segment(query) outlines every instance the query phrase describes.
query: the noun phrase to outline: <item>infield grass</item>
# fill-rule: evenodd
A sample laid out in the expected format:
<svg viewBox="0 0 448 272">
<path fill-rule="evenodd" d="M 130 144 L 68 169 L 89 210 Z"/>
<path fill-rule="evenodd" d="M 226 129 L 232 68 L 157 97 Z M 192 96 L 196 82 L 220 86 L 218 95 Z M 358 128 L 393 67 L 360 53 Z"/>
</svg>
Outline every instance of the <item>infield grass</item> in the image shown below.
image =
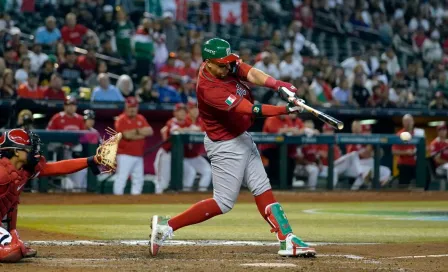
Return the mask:
<svg viewBox="0 0 448 272">
<path fill-rule="evenodd" d="M 284 203 L 283 206 L 295 233 L 307 241 L 320 242 L 388 242 L 400 243 L 407 242 L 448 242 L 448 220 L 436 219 L 440 221 L 422 220 L 407 211 L 445 211 L 448 215 L 448 200 L 438 202 L 400 202 L 344 203 Z M 165 205 L 21 205 L 19 211 L 18 228 L 23 227 L 36 230 L 85 236 L 95 239 L 118 240 L 126 240 L 130 239 L 143 240 L 148 239 L 150 217 L 155 214 L 173 216 L 189 207 L 189 205 Z M 237 204 L 230 213 L 216 217 L 206 222 L 178 230 L 173 238 L 184 240 L 190 239 L 205 240 L 256 240 L 275 241 L 274 235 L 269 232 L 270 228 L 260 215 L 255 204 Z"/>
</svg>

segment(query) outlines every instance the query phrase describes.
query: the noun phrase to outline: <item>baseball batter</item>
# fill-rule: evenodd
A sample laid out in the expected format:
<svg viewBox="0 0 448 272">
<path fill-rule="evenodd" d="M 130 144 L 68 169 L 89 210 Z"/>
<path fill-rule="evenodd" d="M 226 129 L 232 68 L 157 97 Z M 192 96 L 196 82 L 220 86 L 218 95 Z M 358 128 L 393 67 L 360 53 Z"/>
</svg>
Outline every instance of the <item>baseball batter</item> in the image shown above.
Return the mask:
<svg viewBox="0 0 448 272">
<path fill-rule="evenodd" d="M 225 214 L 232 209 L 238 196 L 241 185 L 247 186 L 254 196 L 259 212 L 272 228 L 280 242 L 280 247 L 278 254 L 282 256 L 314 256 L 316 252 L 294 234 L 282 207 L 276 200 L 272 192 L 271 187 L 256 146 L 247 130 L 251 127 L 255 117 L 262 117 L 283 115 L 303 110 L 290 104 L 286 106 L 280 106 L 253 104 L 254 100 L 251 91 L 245 82 L 278 90 L 283 86 L 295 94 L 296 88 L 288 83 L 279 81 L 241 61 L 237 55 L 232 53 L 228 42 L 218 38 L 213 38 L 205 42 L 202 49 L 203 62 L 199 71 L 197 87 L 198 107 L 204 123 L 206 135 L 204 141 L 206 151 L 212 166 L 213 198 L 203 200 L 195 204 L 187 210 L 172 218 L 156 215 L 152 217 L 152 231 L 150 237 L 150 253 L 155 256 L 166 239 L 172 236 L 173 232 L 183 227 L 199 223 L 218 215 Z"/>
<path fill-rule="evenodd" d="M 27 181 L 33 178 L 39 177 L 63 175 L 73 173 L 88 167 L 92 169 L 95 174 L 99 174 L 96 157 L 74 159 L 61 161 L 48 164 L 40 152 L 40 139 L 36 134 L 22 129 L 13 129 L 0 134 L 0 218 L 4 219 L 0 225 L 0 262 L 17 262 L 23 258 L 28 257 L 34 257 L 38 252 L 26 246 L 20 239 L 16 228 L 18 203 L 20 194 Z"/>
</svg>

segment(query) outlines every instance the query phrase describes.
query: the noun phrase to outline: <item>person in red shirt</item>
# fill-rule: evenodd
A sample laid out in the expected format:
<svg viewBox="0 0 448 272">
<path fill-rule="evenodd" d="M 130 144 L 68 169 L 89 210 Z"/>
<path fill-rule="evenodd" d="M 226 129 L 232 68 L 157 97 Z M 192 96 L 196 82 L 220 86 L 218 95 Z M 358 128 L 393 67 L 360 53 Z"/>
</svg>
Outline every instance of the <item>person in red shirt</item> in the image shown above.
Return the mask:
<svg viewBox="0 0 448 272">
<path fill-rule="evenodd" d="M 431 154 L 434 158 L 434 161 L 437 167 L 435 172 L 439 175 L 445 175 L 448 181 L 448 147 L 447 130 L 447 126 L 445 122 L 444 122 L 437 127 L 438 136 L 430 144 L 430 150 Z"/>
<path fill-rule="evenodd" d="M 32 72 L 28 74 L 28 77 L 27 82 L 21 84 L 18 89 L 17 92 L 18 96 L 22 98 L 29 99 L 43 99 L 43 93 L 42 89 L 38 86 L 38 77 L 36 73 Z"/>
<path fill-rule="evenodd" d="M 80 24 L 77 24 L 77 19 L 75 14 L 74 13 L 70 13 L 66 15 L 66 24 L 61 30 L 61 35 L 63 40 L 65 44 L 69 44 L 71 45 L 78 46 L 82 45 L 83 40 L 88 31 L 88 28 Z"/>
<path fill-rule="evenodd" d="M 276 116 L 270 117 L 266 119 L 262 130 L 265 133 L 277 134 L 298 135 L 302 134 L 304 126 L 300 118 L 298 118 L 296 114 L 290 114 L 290 116 L 286 115 Z M 272 185 L 279 185 L 279 163 L 280 159 L 279 146 L 275 144 L 261 144 L 260 147 L 261 152 L 269 162 L 266 171 Z M 288 186 L 292 186 L 292 180 L 295 167 L 296 153 L 297 145 L 288 145 L 288 172 L 287 174 Z M 287 106 L 286 102 L 281 101 L 276 104 L 279 106 Z"/>
<path fill-rule="evenodd" d="M 348 153 L 355 152 L 359 155 L 361 165 L 371 168 L 372 172 L 372 178 L 374 173 L 374 151 L 372 145 L 354 144 L 348 144 L 346 147 Z M 371 129 L 370 125 L 362 125 L 359 120 L 352 121 L 352 133 L 356 135 L 363 135 L 361 134 L 367 135 L 371 134 Z M 380 166 L 380 176 L 379 180 L 381 185 L 384 186 L 389 180 L 391 176 L 391 170 L 386 166 Z"/>
<path fill-rule="evenodd" d="M 163 244 L 164 240 L 172 236 L 173 231 L 186 226 L 199 223 L 221 214 L 227 213 L 232 209 L 240 191 L 241 185 L 247 185 L 254 196 L 259 212 L 272 227 L 272 231 L 276 233 L 280 244 L 279 256 L 314 256 L 316 252 L 293 233 L 282 207 L 276 200 L 273 194 L 257 148 L 250 135 L 247 131 L 252 125 L 255 117 L 267 117 L 288 114 L 292 112 L 304 110 L 291 103 L 286 106 L 277 106 L 262 104 L 254 104 L 254 99 L 251 91 L 245 82 L 267 87 L 279 92 L 283 99 L 288 100 L 293 97 L 297 89 L 288 83 L 277 80 L 261 71 L 241 61 L 240 57 L 231 53 L 230 43 L 216 37 L 205 42 L 202 48 L 202 54 L 203 62 L 199 71 L 197 89 L 198 108 L 200 115 L 204 122 L 206 135 L 204 139 L 205 148 L 212 165 L 213 187 L 213 197 L 199 202 L 180 214 L 170 219 L 166 217 L 155 215 L 152 219 L 152 229 L 150 237 L 150 251 L 153 256 L 157 255 L 160 248 Z"/>
<path fill-rule="evenodd" d="M 343 155 L 338 145 L 334 145 L 334 175 L 333 186 L 335 187 L 338 182 L 339 176 L 344 176 L 348 177 L 355 178 L 355 181 L 350 189 L 357 190 L 364 184 L 365 180 L 369 175 L 371 171 L 371 168 L 366 166 L 361 165 L 358 154 L 353 152 Z M 320 177 L 328 177 L 328 145 L 324 144 L 319 146 L 319 150 L 318 154 L 321 164 L 321 168 Z M 334 129 L 326 123 L 323 127 L 323 135 L 334 135 Z"/>
<path fill-rule="evenodd" d="M 416 178 L 416 153 L 417 149 L 415 145 L 406 144 L 408 145 L 392 145 L 392 152 L 394 156 L 398 156 L 397 165 L 399 172 L 399 186 L 409 186 L 410 182 Z M 413 137 L 415 133 L 414 120 L 412 116 L 408 114 L 405 114 L 402 119 L 403 128 L 396 133 L 397 137 L 403 132 L 409 132 Z"/>
<path fill-rule="evenodd" d="M 86 55 L 82 55 L 78 56 L 77 61 L 78 66 L 82 69 L 84 76 L 87 80 L 90 76 L 94 74 L 97 66 L 96 52 L 96 48 L 94 46 L 90 46 L 86 49 L 88 50 Z"/>
<path fill-rule="evenodd" d="M 159 71 L 159 75 L 162 77 L 167 76 L 169 85 L 173 86 L 174 88 L 179 89 L 181 85 L 181 84 L 184 80 L 185 72 L 182 68 L 176 66 L 175 63 L 177 59 L 177 55 L 178 54 L 171 52 L 168 59 L 166 64 L 161 67 Z"/>
<path fill-rule="evenodd" d="M 319 149 L 319 145 L 315 144 L 306 144 L 301 146 L 297 150 L 297 161 L 298 163 L 295 172 L 299 173 L 303 173 L 308 177 L 307 186 L 309 190 L 314 191 L 317 185 L 319 173 L 320 172 L 319 165 L 318 155 Z M 317 135 L 319 132 L 315 130 L 314 122 L 311 120 L 306 120 L 304 123 L 304 131 L 307 136 Z"/>
<path fill-rule="evenodd" d="M 142 193 L 144 182 L 144 154 L 145 138 L 153 135 L 153 130 L 144 116 L 138 113 L 138 102 L 136 98 L 131 96 L 126 99 L 124 112 L 118 116 L 115 122 L 115 130 L 122 133 L 123 137 L 118 146 L 116 178 L 113 188 L 114 195 L 123 195 L 129 175 L 131 175 L 132 180 L 131 195 L 137 195 Z"/>
<path fill-rule="evenodd" d="M 47 100 L 64 100 L 66 96 L 64 91 L 62 89 L 63 84 L 63 80 L 60 74 L 56 73 L 53 73 L 50 80 L 50 85 L 45 89 L 43 91 L 43 98 Z"/>
<path fill-rule="evenodd" d="M 186 53 L 183 55 L 183 59 L 184 65 L 180 70 L 181 70 L 181 74 L 183 74 L 189 77 L 191 78 L 189 79 L 195 80 L 197 76 L 198 71 L 199 70 L 193 67 L 192 66 L 192 58 L 191 53 Z"/>
</svg>

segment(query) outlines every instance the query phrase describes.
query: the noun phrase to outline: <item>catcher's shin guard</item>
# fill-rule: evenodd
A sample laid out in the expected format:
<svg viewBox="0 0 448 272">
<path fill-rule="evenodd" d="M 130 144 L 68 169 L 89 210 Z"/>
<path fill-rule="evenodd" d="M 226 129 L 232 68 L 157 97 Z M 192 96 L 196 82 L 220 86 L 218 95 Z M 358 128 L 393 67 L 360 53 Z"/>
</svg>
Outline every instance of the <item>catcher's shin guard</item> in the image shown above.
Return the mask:
<svg viewBox="0 0 448 272">
<path fill-rule="evenodd" d="M 267 220 L 270 224 L 272 228 L 271 232 L 275 232 L 277 235 L 277 239 L 280 241 L 285 241 L 288 234 L 292 233 L 292 229 L 287 218 L 285 213 L 284 213 L 283 209 L 279 203 L 273 203 L 265 207 L 265 215 Z"/>
</svg>

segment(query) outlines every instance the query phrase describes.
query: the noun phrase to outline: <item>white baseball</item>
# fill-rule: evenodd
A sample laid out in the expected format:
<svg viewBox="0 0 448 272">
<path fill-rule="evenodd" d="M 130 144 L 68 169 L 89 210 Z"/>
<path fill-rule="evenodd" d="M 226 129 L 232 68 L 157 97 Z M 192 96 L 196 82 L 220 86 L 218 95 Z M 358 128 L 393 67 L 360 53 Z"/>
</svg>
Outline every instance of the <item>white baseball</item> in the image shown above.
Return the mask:
<svg viewBox="0 0 448 272">
<path fill-rule="evenodd" d="M 402 132 L 400 135 L 400 139 L 403 141 L 407 141 L 411 140 L 412 136 L 409 132 Z"/>
</svg>

